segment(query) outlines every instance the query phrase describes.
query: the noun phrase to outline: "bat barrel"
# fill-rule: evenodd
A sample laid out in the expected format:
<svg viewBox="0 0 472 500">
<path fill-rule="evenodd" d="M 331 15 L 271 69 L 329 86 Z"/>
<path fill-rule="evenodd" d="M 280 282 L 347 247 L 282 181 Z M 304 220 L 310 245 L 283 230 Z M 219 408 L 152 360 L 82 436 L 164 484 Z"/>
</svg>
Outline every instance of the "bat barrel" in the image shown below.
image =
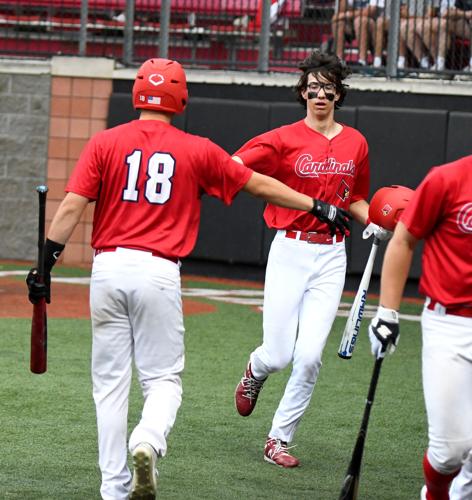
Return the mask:
<svg viewBox="0 0 472 500">
<path fill-rule="evenodd" d="M 31 331 L 30 367 L 31 372 L 37 374 L 45 373 L 47 369 L 47 316 L 45 299 L 41 299 L 38 303 L 33 306 L 33 313 Z"/>
<path fill-rule="evenodd" d="M 39 374 L 46 372 L 47 368 L 47 318 L 46 301 L 43 297 L 37 304 L 34 304 L 33 311 L 31 333 L 30 369 L 32 373 Z M 46 185 L 41 185 L 36 188 L 39 198 L 38 243 L 38 257 L 37 264 L 40 281 L 44 279 L 44 252 L 45 230 L 46 208 L 46 200 L 48 189 Z"/>
</svg>

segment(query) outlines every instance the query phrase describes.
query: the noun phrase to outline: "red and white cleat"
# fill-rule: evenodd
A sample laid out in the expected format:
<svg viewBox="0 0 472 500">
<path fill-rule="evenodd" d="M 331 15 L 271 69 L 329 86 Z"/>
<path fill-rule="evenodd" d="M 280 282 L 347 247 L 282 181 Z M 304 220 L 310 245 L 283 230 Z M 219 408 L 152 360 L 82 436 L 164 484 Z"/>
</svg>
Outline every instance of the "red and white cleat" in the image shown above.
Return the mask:
<svg viewBox="0 0 472 500">
<path fill-rule="evenodd" d="M 235 403 L 238 413 L 242 416 L 248 416 L 251 414 L 255 407 L 259 393 L 265 381 L 266 380 L 257 380 L 252 373 L 250 364 L 249 362 L 241 380 L 236 388 L 235 395 Z"/>
<path fill-rule="evenodd" d="M 276 438 L 272 438 L 268 437 L 266 443 L 264 453 L 264 460 L 270 463 L 286 468 L 297 467 L 299 464 L 299 460 L 295 457 L 291 455 L 288 451 L 287 443 L 281 440 Z"/>
</svg>

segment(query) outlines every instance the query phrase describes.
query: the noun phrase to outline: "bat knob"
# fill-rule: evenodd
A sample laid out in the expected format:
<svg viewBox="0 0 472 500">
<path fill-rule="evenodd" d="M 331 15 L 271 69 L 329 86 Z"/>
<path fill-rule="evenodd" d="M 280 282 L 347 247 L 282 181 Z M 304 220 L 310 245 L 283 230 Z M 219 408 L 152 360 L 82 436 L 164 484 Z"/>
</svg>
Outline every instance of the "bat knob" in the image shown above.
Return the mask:
<svg viewBox="0 0 472 500">
<path fill-rule="evenodd" d="M 39 193 L 47 193 L 48 191 L 48 187 L 45 185 L 40 185 L 36 187 L 36 191 Z"/>
</svg>

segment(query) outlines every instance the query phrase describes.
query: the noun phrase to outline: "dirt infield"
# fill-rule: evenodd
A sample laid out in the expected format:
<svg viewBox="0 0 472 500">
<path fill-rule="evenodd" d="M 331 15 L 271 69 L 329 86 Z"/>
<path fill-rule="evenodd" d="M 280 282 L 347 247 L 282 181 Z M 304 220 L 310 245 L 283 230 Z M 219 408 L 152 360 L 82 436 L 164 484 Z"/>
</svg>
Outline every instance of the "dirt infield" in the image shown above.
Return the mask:
<svg viewBox="0 0 472 500">
<path fill-rule="evenodd" d="M 182 275 L 182 284 L 184 290 L 183 303 L 184 315 L 203 314 L 214 313 L 219 306 L 208 303 L 208 299 L 212 301 L 221 301 L 250 306 L 257 312 L 261 313 L 263 283 L 250 281 L 207 277 L 191 275 Z M 53 280 L 52 289 L 52 302 L 48 307 L 48 316 L 52 318 L 90 318 L 89 301 L 89 286 L 84 284 L 58 282 Z M 26 275 L 26 271 L 7 271 L 5 276 L 0 274 L 0 318 L 31 318 L 32 307 L 27 298 L 27 291 L 22 274 Z M 214 289 L 216 293 L 205 291 L 203 297 L 199 297 L 198 288 L 192 288 L 194 280 L 200 284 L 208 284 L 208 289 Z M 233 287 L 237 290 L 229 290 L 225 298 L 218 287 L 210 286 L 219 284 Z M 347 316 L 347 310 L 342 310 L 350 307 L 349 303 L 342 303 L 338 315 Z M 404 298 L 404 302 L 422 304 L 423 298 Z M 355 292 L 345 291 L 344 296 L 354 298 Z M 369 299 L 375 302 L 379 299 L 377 295 L 369 294 Z M 10 273 L 18 273 L 21 275 L 14 276 Z M 186 292 L 184 287 L 190 287 Z M 184 295 L 194 295 L 189 297 Z"/>
<path fill-rule="evenodd" d="M 89 301 L 89 287 L 84 285 L 57 283 L 52 283 L 52 302 L 48 307 L 48 317 L 53 318 L 72 318 L 83 319 L 90 318 Z M 22 280 L 9 277 L 4 277 L 0 279 L 0 318 L 31 318 L 32 312 L 32 307 L 27 298 L 27 291 L 25 283 Z M 216 310 L 216 306 L 200 301 L 193 299 L 184 298 L 183 303 L 184 315 L 211 313 Z"/>
</svg>

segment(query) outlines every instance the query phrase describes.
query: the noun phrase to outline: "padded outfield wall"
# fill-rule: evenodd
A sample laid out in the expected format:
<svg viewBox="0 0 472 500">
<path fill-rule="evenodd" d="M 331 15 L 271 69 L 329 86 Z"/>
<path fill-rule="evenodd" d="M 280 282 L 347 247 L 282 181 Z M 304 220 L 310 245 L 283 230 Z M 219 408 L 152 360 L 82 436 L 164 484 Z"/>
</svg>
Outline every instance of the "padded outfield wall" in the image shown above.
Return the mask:
<svg viewBox="0 0 472 500">
<path fill-rule="evenodd" d="M 28 62 L 21 65 L 21 78 L 17 78 L 14 64 L 4 60 L 0 65 L 1 75 L 0 104 L 12 99 L 16 80 L 36 82 L 36 86 L 28 86 L 29 94 L 23 89 L 19 99 L 28 102 L 19 112 L 6 104 L 0 107 L 0 139 L 4 143 L 3 165 L 0 169 L 0 177 L 7 191 L 7 198 L 2 197 L 2 234 L 12 234 L 12 239 L 3 238 L 0 242 L 0 259 L 34 259 L 36 250 L 35 231 L 37 217 L 34 185 L 47 179 L 50 188 L 48 220 L 62 198 L 65 182 L 83 146 L 91 135 L 101 129 L 119 124 L 137 116 L 131 105 L 130 92 L 136 69 L 119 69 L 110 59 L 87 59 L 58 57 L 42 63 L 34 63 L 28 77 Z M 395 183 L 415 188 L 431 167 L 472 153 L 472 82 L 432 81 L 390 81 L 357 77 L 349 80 L 350 90 L 343 108 L 337 114 L 337 120 L 359 129 L 368 139 L 371 162 L 371 195 L 378 187 Z M 175 125 L 189 132 L 209 137 L 231 153 L 252 136 L 304 117 L 304 109 L 295 101 L 292 89 L 298 75 L 268 75 L 188 70 L 190 101 L 186 112 L 174 120 Z M 262 218 L 263 204 L 242 192 L 230 208 L 209 197 L 203 197 L 202 223 L 198 243 L 191 257 L 193 262 L 202 264 L 243 265 L 263 270 L 273 232 L 265 228 Z M 64 262 L 70 264 L 90 264 L 92 255 L 89 247 L 92 210 L 91 205 L 66 248 Z M 350 275 L 363 272 L 370 246 L 361 237 L 361 227 L 356 225 L 348 244 Z M 417 253 L 410 277 L 419 277 L 420 265 Z M 379 274 L 381 258 L 377 258 L 375 273 Z M 15 151 L 20 152 L 22 161 L 14 161 Z M 38 113 L 38 101 L 44 107 Z M 25 124 L 19 131 L 18 122 Z"/>
</svg>

